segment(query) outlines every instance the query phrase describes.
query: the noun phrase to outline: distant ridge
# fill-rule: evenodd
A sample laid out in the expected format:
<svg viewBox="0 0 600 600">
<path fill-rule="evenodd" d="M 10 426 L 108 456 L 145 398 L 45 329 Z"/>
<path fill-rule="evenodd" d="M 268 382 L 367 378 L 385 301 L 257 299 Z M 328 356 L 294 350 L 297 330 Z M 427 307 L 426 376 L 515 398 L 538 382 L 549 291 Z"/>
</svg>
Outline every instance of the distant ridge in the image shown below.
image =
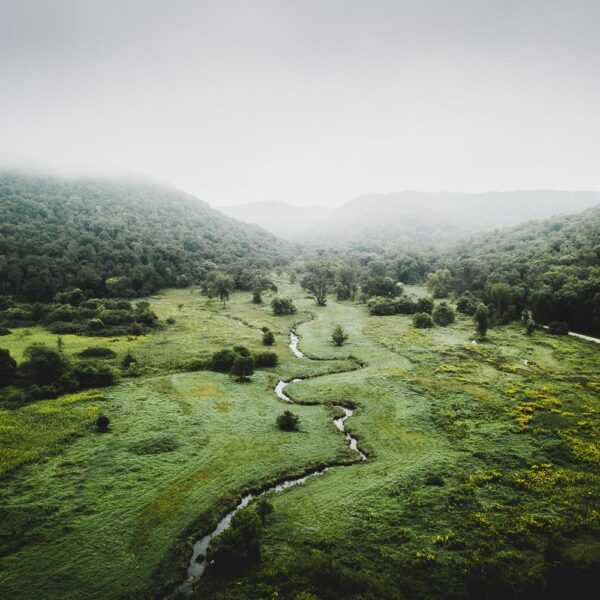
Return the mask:
<svg viewBox="0 0 600 600">
<path fill-rule="evenodd" d="M 227 214 L 237 219 L 258 225 L 282 237 L 295 241 L 319 243 L 372 245 L 383 246 L 400 242 L 416 242 L 426 244 L 449 242 L 479 232 L 517 225 L 532 219 L 541 219 L 561 214 L 572 214 L 600 204 L 600 193 L 591 191 L 534 190 L 478 193 L 450 192 L 422 192 L 412 191 L 368 194 L 360 196 L 337 208 L 305 207 L 292 206 L 283 202 L 260 202 L 222 209 Z"/>
</svg>

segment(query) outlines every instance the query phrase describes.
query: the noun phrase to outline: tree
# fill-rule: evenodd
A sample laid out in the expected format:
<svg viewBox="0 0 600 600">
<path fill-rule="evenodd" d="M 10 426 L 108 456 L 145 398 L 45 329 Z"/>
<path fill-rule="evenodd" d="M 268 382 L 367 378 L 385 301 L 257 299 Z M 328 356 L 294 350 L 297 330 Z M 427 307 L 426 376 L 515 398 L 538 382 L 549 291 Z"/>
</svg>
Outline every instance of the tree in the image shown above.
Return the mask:
<svg viewBox="0 0 600 600">
<path fill-rule="evenodd" d="M 337 269 L 335 274 L 336 282 L 336 295 L 338 300 L 349 300 L 354 298 L 358 287 L 357 284 L 357 275 L 355 269 L 349 266 L 342 266 Z"/>
<path fill-rule="evenodd" d="M 13 357 L 10 354 L 9 350 L 3 349 L 0 348 L 0 387 L 4 387 L 10 385 L 14 380 L 16 373 L 17 364 Z"/>
<path fill-rule="evenodd" d="M 263 344 L 267 346 L 271 346 L 274 345 L 275 341 L 275 337 L 272 331 L 268 330 L 263 333 L 263 337 L 262 340 Z"/>
<path fill-rule="evenodd" d="M 420 328 L 429 328 L 433 327 L 433 321 L 431 316 L 427 313 L 416 313 L 413 317 L 413 323 L 415 327 Z"/>
<path fill-rule="evenodd" d="M 434 309 L 432 314 L 433 320 L 437 325 L 442 326 L 447 326 L 455 321 L 455 313 L 452 307 L 445 302 L 440 302 Z"/>
<path fill-rule="evenodd" d="M 260 556 L 260 540 L 262 533 L 262 525 L 261 518 L 253 508 L 249 508 L 236 512 L 233 516 L 230 527 L 211 540 L 207 553 L 207 560 L 218 574 L 226 576 L 236 573 L 257 561 Z"/>
<path fill-rule="evenodd" d="M 327 295 L 335 289 L 335 278 L 333 268 L 329 263 L 321 262 L 316 262 L 308 265 L 306 273 L 302 279 L 301 286 L 313 295 L 316 302 L 319 306 L 325 306 L 327 301 Z"/>
<path fill-rule="evenodd" d="M 238 381 L 245 381 L 249 379 L 252 375 L 254 371 L 254 360 L 252 356 L 246 356 L 238 355 L 234 360 L 231 369 L 231 374 L 235 376 Z"/>
<path fill-rule="evenodd" d="M 40 385 L 49 385 L 57 382 L 67 369 L 67 363 L 63 356 L 58 352 L 42 344 L 33 344 L 25 349 L 24 353 L 25 361 L 19 367 L 19 376 L 28 383 Z"/>
<path fill-rule="evenodd" d="M 211 369 L 218 372 L 227 373 L 231 371 L 233 364 L 236 358 L 236 353 L 229 349 L 223 349 L 213 353 L 211 360 Z"/>
<path fill-rule="evenodd" d="M 394 280 L 389 277 L 377 276 L 368 276 L 363 281 L 361 287 L 363 292 L 369 297 L 385 297 L 392 298 L 401 295 L 403 292 L 403 288 L 402 284 L 397 284 Z"/>
<path fill-rule="evenodd" d="M 252 302 L 256 304 L 261 304 L 262 302 L 262 290 L 259 288 L 255 288 L 253 291 Z"/>
<path fill-rule="evenodd" d="M 452 273 L 447 269 L 439 269 L 434 272 L 428 274 L 426 282 L 427 290 L 432 294 L 434 298 L 446 298 L 452 289 Z"/>
<path fill-rule="evenodd" d="M 283 431 L 297 431 L 299 422 L 299 417 L 287 409 L 285 412 L 278 416 L 276 421 L 279 429 Z"/>
<path fill-rule="evenodd" d="M 349 339 L 349 335 L 348 335 L 340 324 L 336 324 L 333 329 L 331 334 L 332 340 L 336 346 L 341 346 Z"/>
<path fill-rule="evenodd" d="M 219 271 L 213 271 L 207 276 L 206 287 L 205 285 L 209 297 L 218 297 L 223 303 L 224 306 L 229 299 L 229 298 L 234 286 L 232 278 Z"/>
<path fill-rule="evenodd" d="M 294 314 L 296 313 L 296 309 L 291 298 L 283 297 L 274 297 L 271 302 L 272 311 L 274 315 L 278 316 Z"/>
<path fill-rule="evenodd" d="M 476 331 L 480 338 L 485 338 L 489 325 L 489 311 L 488 307 L 484 303 L 479 303 L 474 314 L 474 318 L 476 325 Z"/>
<path fill-rule="evenodd" d="M 271 368 L 277 366 L 278 362 L 278 357 L 276 353 L 267 351 L 268 352 L 261 352 L 254 355 L 254 366 L 257 368 Z"/>
</svg>

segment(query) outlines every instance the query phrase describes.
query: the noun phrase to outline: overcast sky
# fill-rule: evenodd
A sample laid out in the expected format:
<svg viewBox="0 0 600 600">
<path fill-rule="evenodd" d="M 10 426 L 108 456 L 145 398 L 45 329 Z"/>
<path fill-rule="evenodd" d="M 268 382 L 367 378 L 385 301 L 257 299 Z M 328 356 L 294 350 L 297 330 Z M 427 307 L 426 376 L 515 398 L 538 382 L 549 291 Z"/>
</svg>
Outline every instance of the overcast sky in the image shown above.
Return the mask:
<svg viewBox="0 0 600 600">
<path fill-rule="evenodd" d="M 114 169 L 145 174 L 172 183 L 216 205 L 278 199 L 297 204 L 337 204 L 363 193 L 410 189 L 475 191 L 537 188 L 600 189 L 600 1 L 596 0 L 271 0 L 211 1 L 145 0 L 0 0 L 0 164 L 74 171 L 110 172 Z"/>
</svg>

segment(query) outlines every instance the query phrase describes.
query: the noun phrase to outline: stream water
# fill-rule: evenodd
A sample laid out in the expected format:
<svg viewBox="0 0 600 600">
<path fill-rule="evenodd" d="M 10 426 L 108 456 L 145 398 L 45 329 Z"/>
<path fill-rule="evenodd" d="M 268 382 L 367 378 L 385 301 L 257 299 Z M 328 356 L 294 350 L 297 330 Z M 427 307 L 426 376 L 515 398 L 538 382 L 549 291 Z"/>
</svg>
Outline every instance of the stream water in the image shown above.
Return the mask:
<svg viewBox="0 0 600 600">
<path fill-rule="evenodd" d="M 186 580 L 163 599 L 170 600 L 174 598 L 180 593 L 189 593 L 192 587 L 204 574 L 207 564 L 205 559 L 208 547 L 212 539 L 217 536 L 228 528 L 234 515 L 240 510 L 249 505 L 251 501 L 269 493 L 277 493 L 298 485 L 303 484 L 310 478 L 320 476 L 336 466 L 330 466 L 311 471 L 300 477 L 284 480 L 256 494 L 249 493 L 243 497 L 236 507 L 225 515 L 218 523 L 214 530 L 194 543 L 192 555 L 189 562 Z M 354 410 L 344 406 L 336 406 L 345 414 L 333 420 L 335 427 L 344 434 L 350 448 L 359 455 L 362 461 L 367 461 L 367 456 L 359 449 L 357 440 L 345 430 L 345 421 L 354 414 Z M 291 382 L 279 381 L 274 389 L 275 393 L 280 400 L 292 404 L 292 399 L 283 392 L 289 383 L 296 383 L 303 380 L 294 378 Z M 291 331 L 289 348 L 298 359 L 306 357 L 297 347 L 299 340 L 298 336 Z"/>
</svg>

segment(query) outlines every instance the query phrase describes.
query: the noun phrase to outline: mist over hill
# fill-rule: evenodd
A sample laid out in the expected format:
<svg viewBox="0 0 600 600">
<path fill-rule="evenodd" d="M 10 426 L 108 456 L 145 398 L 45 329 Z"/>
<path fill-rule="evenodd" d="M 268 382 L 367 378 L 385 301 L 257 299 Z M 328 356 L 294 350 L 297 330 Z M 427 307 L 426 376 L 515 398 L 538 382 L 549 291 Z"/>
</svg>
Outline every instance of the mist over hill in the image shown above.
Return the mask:
<svg viewBox="0 0 600 600">
<path fill-rule="evenodd" d="M 541 219 L 561 214 L 571 214 L 600 204 L 600 193 L 545 190 L 475 193 L 449 192 L 416 192 L 412 191 L 363 195 L 339 207 L 299 207 L 279 202 L 261 202 L 222 209 L 226 214 L 240 220 L 256 224 L 286 239 L 319 244 L 355 244 L 374 247 L 406 242 L 425 244 L 451 242 L 474 233 L 517 225 L 532 219 Z"/>
<path fill-rule="evenodd" d="M 122 294 L 141 295 L 184 281 L 196 282 L 203 280 L 209 271 L 218 268 L 233 270 L 267 269 L 286 261 L 289 249 L 286 243 L 258 227 L 230 219 L 195 197 L 168 186 L 140 180 L 111 180 L 84 178 L 65 178 L 5 172 L 0 174 L 0 293 L 17 295 L 36 300 L 49 300 L 56 292 L 77 287 L 97 295 L 105 295 L 107 278 L 121 278 Z"/>
</svg>

